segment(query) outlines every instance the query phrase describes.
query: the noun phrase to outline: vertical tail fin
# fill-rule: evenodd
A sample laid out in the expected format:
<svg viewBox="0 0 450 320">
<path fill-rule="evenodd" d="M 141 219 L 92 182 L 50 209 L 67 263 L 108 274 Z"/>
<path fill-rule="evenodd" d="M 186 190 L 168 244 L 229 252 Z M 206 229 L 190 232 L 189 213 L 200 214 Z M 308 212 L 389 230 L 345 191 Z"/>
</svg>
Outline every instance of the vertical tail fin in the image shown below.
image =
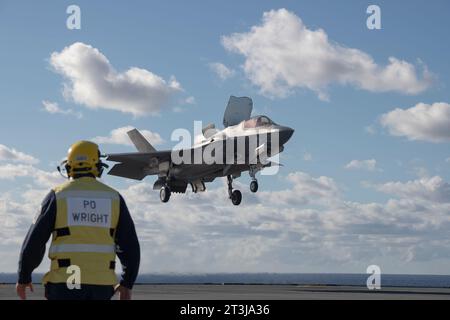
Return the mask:
<svg viewBox="0 0 450 320">
<path fill-rule="evenodd" d="M 134 129 L 127 132 L 127 133 L 130 139 L 135 146 L 138 151 L 142 153 L 147 153 L 156 152 L 156 150 L 145 138 L 137 129 Z"/>
</svg>

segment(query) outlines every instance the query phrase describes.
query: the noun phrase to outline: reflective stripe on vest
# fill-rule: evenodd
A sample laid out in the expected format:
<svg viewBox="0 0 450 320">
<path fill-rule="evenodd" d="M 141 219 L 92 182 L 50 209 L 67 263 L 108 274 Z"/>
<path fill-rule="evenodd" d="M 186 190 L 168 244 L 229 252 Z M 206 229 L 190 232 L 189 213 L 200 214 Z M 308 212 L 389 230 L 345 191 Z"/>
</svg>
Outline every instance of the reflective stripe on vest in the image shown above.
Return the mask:
<svg viewBox="0 0 450 320">
<path fill-rule="evenodd" d="M 119 200 L 119 197 L 117 193 L 113 193 L 108 191 L 86 190 L 65 190 L 60 192 L 56 193 L 56 198 L 58 199 L 62 199 L 71 197 L 84 198 L 82 197 L 91 198 L 103 198 L 115 200 Z"/>
<path fill-rule="evenodd" d="M 103 245 L 83 244 L 61 244 L 57 245 L 51 245 L 49 251 L 50 254 L 60 253 L 79 252 L 103 253 L 115 253 L 115 246 L 113 245 Z"/>
</svg>

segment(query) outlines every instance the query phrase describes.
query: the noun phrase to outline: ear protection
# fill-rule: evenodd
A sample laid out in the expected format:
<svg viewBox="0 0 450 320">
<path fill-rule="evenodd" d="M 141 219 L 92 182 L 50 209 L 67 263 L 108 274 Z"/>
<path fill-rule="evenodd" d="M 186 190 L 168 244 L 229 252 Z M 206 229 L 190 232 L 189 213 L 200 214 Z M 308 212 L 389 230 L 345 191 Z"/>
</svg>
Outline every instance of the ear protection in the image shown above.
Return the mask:
<svg viewBox="0 0 450 320">
<path fill-rule="evenodd" d="M 70 166 L 67 165 L 67 160 L 65 160 L 61 162 L 59 166 L 57 166 L 57 169 L 61 176 L 63 176 L 65 178 L 69 179 L 68 173 L 70 169 Z M 65 171 L 65 176 L 61 168 L 62 167 Z"/>
<path fill-rule="evenodd" d="M 65 178 L 69 179 L 69 173 L 71 169 L 71 167 L 67 164 L 67 160 L 63 160 L 57 168 L 58 172 Z M 109 168 L 109 164 L 108 166 L 107 164 L 100 161 L 96 163 L 97 173 L 98 171 L 97 177 L 99 177 L 100 178 L 103 173 L 105 168 Z M 99 157 L 105 157 L 100 155 Z"/>
</svg>

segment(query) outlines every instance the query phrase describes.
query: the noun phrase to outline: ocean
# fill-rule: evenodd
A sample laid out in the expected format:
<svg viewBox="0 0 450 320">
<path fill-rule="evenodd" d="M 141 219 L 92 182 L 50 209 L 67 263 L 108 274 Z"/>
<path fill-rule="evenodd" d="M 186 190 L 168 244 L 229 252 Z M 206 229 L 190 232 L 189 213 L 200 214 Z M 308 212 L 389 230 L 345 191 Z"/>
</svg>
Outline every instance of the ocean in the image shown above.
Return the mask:
<svg viewBox="0 0 450 320">
<path fill-rule="evenodd" d="M 310 285 L 334 285 L 357 286 L 365 286 L 369 274 L 316 274 L 310 273 L 306 274 L 300 273 L 283 274 L 263 273 L 236 273 L 224 274 L 143 274 L 138 277 L 136 283 L 147 284 L 287 284 Z M 381 274 L 381 287 L 419 287 L 442 288 L 450 288 L 450 275 L 411 275 L 389 274 Z M 17 278 L 16 274 L 10 273 L 0 273 L 0 283 L 15 283 Z M 33 274 L 33 282 L 37 283 L 41 282 L 42 274 Z"/>
</svg>

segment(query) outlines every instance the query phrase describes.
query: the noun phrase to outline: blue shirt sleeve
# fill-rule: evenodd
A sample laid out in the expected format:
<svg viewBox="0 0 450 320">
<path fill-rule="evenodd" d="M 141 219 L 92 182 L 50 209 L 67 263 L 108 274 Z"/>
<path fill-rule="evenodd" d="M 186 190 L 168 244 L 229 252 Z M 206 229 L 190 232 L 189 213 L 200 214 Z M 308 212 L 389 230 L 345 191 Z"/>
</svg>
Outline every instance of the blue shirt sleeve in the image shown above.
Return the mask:
<svg viewBox="0 0 450 320">
<path fill-rule="evenodd" d="M 23 243 L 19 259 L 18 274 L 18 283 L 25 284 L 32 282 L 32 271 L 39 266 L 44 256 L 46 248 L 46 244 L 54 228 L 56 216 L 56 197 L 54 192 L 52 189 L 46 196 L 41 205 L 41 210 L 35 221 L 30 228 Z"/>
<path fill-rule="evenodd" d="M 140 262 L 140 247 L 134 224 L 126 204 L 122 196 L 120 196 L 120 212 L 117 229 L 115 235 L 115 242 L 118 248 L 117 255 L 122 265 L 123 272 L 121 276 L 122 278 L 120 284 L 132 290 L 133 286 L 138 274 Z"/>
</svg>

